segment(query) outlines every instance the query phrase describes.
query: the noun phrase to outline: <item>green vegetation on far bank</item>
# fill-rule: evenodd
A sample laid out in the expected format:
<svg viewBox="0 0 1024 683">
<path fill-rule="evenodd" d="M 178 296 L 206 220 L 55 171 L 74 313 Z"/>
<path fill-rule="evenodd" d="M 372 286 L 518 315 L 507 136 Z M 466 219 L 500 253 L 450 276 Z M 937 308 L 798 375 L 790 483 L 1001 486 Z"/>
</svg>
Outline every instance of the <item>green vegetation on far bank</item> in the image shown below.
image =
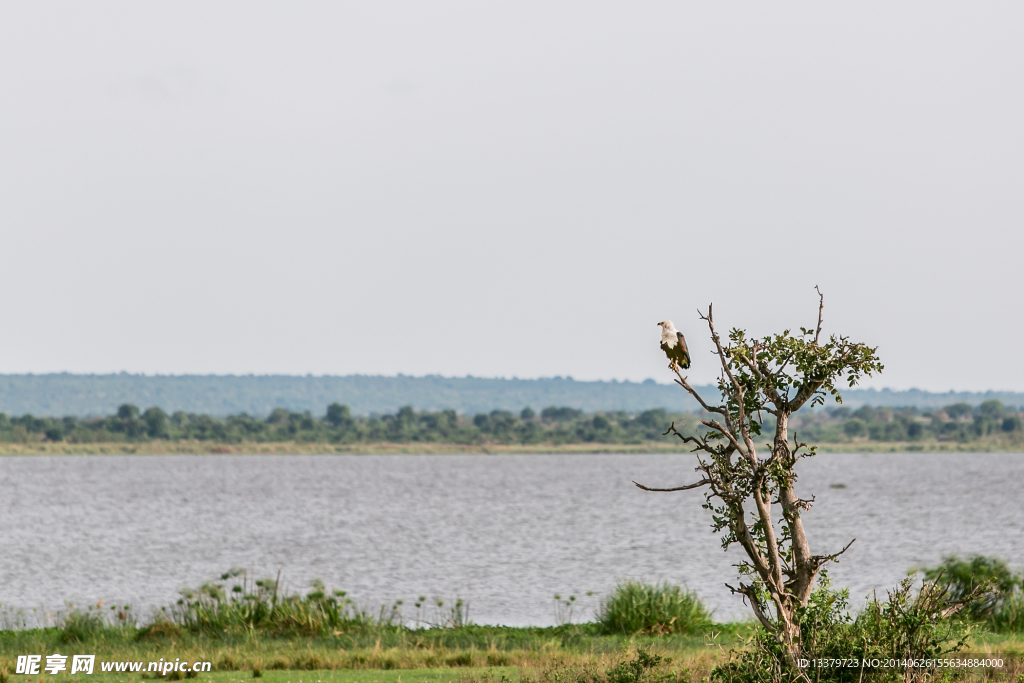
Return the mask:
<svg viewBox="0 0 1024 683">
<path fill-rule="evenodd" d="M 10 417 L 0 412 L 0 443 L 22 444 L 43 443 L 91 444 L 98 443 L 144 444 L 153 441 L 188 441 L 233 444 L 295 443 L 346 446 L 385 444 L 444 444 L 463 447 L 598 444 L 637 445 L 653 441 L 673 443 L 662 435 L 670 421 L 690 430 L 697 430 L 698 415 L 686 413 L 670 414 L 663 410 L 652 410 L 633 415 L 623 412 L 588 415 L 568 407 L 548 407 L 538 414 L 527 408 L 517 414 L 501 411 L 462 417 L 454 411 L 417 412 L 407 407 L 394 414 L 354 416 L 346 406 L 332 403 L 322 416 L 276 409 L 265 418 L 241 414 L 223 418 L 179 412 L 169 415 L 156 406 L 143 411 L 126 403 L 114 415 L 92 419 L 35 417 L 31 415 Z"/>
<path fill-rule="evenodd" d="M 705 433 L 702 413 L 671 413 L 658 409 L 633 414 L 622 411 L 587 414 L 569 407 L 548 407 L 537 413 L 528 408 L 517 414 L 502 410 L 465 417 L 450 410 L 422 413 L 407 407 L 394 414 L 355 416 L 345 405 L 331 404 L 322 416 L 277 409 L 265 418 L 241 414 L 223 418 L 180 412 L 169 415 L 156 406 L 142 410 L 126 403 L 113 415 L 97 418 L 10 416 L 0 412 L 0 454 L 231 453 L 467 453 L 512 452 L 652 452 L 689 450 L 687 446 L 664 432 L 671 423 L 683 434 Z M 975 408 L 965 404 L 953 404 L 939 410 L 875 408 L 864 406 L 853 411 L 841 406 L 794 416 L 789 427 L 801 440 L 817 445 L 821 451 L 1018 451 L 1024 449 L 1024 419 L 1021 412 L 992 399 Z M 761 429 L 769 433 L 774 427 L 768 414 Z"/>
</svg>

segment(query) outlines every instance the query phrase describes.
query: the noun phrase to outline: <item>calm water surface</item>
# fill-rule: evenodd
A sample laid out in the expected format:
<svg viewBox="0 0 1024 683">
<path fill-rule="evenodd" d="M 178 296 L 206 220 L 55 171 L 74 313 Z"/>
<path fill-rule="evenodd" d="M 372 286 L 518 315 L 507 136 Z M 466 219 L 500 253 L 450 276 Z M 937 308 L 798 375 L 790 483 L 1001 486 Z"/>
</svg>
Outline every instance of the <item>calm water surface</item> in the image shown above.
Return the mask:
<svg viewBox="0 0 1024 683">
<path fill-rule="evenodd" d="M 49 608 L 104 599 L 147 609 L 176 600 L 178 589 L 212 579 L 233 566 L 255 567 L 258 576 L 281 572 L 289 587 L 302 590 L 313 577 L 345 590 L 366 608 L 423 595 L 468 599 L 471 619 L 481 623 L 550 624 L 554 619 L 553 593 L 580 595 L 577 619 L 589 619 L 599 597 L 626 577 L 686 583 L 724 618 L 747 616 L 742 605 L 722 584 L 734 578 L 737 555 L 722 552 L 698 492 L 644 493 L 629 483 L 634 479 L 650 485 L 677 485 L 694 480 L 692 455 L 321 456 L 214 456 L 6 457 L 0 458 L 0 604 L 17 608 Z M 824 454 L 806 462 L 797 492 L 818 498 L 804 518 L 815 553 L 836 551 L 852 538 L 858 540 L 831 573 L 836 584 L 849 586 L 855 598 L 893 586 L 912 565 L 933 564 L 949 553 L 995 554 L 1024 567 L 1024 456 L 1017 454 Z"/>
</svg>

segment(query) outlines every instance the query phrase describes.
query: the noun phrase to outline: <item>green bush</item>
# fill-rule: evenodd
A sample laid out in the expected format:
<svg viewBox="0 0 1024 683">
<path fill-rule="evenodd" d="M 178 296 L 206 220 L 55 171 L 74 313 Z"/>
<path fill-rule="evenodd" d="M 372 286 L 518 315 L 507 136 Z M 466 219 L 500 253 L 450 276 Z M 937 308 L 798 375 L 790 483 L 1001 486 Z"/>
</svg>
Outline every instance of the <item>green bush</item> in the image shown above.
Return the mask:
<svg viewBox="0 0 1024 683">
<path fill-rule="evenodd" d="M 990 619 L 993 629 L 999 632 L 1011 632 L 1020 633 L 1024 632 L 1024 593 L 1018 589 L 1011 593 L 1002 601 Z"/>
<path fill-rule="evenodd" d="M 541 670 L 536 678 L 524 672 L 520 676 L 519 683 L 689 683 L 692 679 L 691 672 L 684 667 L 671 667 L 672 659 L 663 657 L 637 647 L 632 658 L 622 660 L 602 671 L 592 663 L 558 663 L 553 666 Z M 489 673 L 485 673 L 478 677 L 470 675 L 459 676 L 460 683 L 494 683 L 494 677 Z M 506 683 L 510 680 L 503 675 L 500 683 Z"/>
<path fill-rule="evenodd" d="M 603 683 L 680 683 L 689 679 L 688 671 L 672 672 L 665 667 L 673 660 L 637 648 L 633 659 L 622 661 L 606 670 Z"/>
<path fill-rule="evenodd" d="M 936 582 L 948 592 L 948 599 L 955 602 L 966 601 L 965 615 L 974 620 L 989 622 L 997 631 L 1024 631 L 1024 599 L 1021 595 L 1021 590 L 1024 585 L 1024 575 L 1012 572 L 1005 561 L 999 558 L 975 555 L 965 559 L 955 556 L 946 557 L 938 566 L 921 570 L 926 581 Z"/>
<path fill-rule="evenodd" d="M 629 580 L 618 585 L 609 599 L 603 601 L 597 618 L 605 634 L 628 634 L 647 633 L 655 635 L 673 633 L 692 633 L 706 629 L 711 625 L 710 615 L 695 593 L 683 590 L 680 586 L 665 583 L 651 584 Z"/>
<path fill-rule="evenodd" d="M 714 683 L 747 683 L 813 681 L 824 683 L 852 683 L 856 681 L 901 681 L 924 680 L 936 672 L 924 669 L 900 669 L 845 667 L 814 667 L 816 659 L 893 659 L 897 660 L 939 658 L 963 649 L 969 629 L 961 619 L 952 618 L 957 605 L 952 603 L 944 586 L 927 582 L 917 594 L 913 590 L 913 579 L 907 578 L 881 601 L 873 597 L 855 618 L 848 613 L 848 590 L 833 591 L 825 574 L 819 577 L 819 585 L 806 606 L 798 612 L 801 628 L 801 656 L 810 663 L 810 668 L 798 669 L 792 666 L 779 639 L 764 629 L 759 629 L 748 648 L 734 655 L 735 659 L 716 668 L 710 677 Z"/>
</svg>

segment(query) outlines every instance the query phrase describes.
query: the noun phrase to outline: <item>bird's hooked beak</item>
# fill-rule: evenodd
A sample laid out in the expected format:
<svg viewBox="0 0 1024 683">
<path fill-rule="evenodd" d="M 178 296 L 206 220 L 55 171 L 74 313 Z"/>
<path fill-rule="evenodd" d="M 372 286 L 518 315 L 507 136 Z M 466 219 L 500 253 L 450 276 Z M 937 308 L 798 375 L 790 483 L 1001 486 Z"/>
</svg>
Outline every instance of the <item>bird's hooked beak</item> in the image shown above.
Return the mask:
<svg viewBox="0 0 1024 683">
<path fill-rule="evenodd" d="M 658 325 L 656 326 L 664 326 L 664 322 L 660 322 L 656 324 Z"/>
</svg>

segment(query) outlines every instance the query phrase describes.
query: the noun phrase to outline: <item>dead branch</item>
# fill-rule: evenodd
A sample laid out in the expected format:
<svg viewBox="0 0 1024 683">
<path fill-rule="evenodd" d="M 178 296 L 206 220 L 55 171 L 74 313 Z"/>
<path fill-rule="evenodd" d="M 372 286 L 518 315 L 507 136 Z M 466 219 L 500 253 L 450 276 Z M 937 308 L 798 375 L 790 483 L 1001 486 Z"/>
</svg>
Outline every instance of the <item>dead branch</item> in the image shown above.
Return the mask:
<svg viewBox="0 0 1024 683">
<path fill-rule="evenodd" d="M 681 375 L 677 366 L 674 370 L 678 378 L 675 382 L 681 386 L 697 400 L 706 411 L 724 415 L 728 414 L 722 406 L 714 407 L 709 406 L 696 391 L 688 383 L 688 378 Z"/>
<path fill-rule="evenodd" d="M 716 446 L 708 443 L 707 439 L 703 436 L 696 437 L 685 435 L 676 429 L 673 422 L 667 431 L 662 434 L 664 436 L 671 433 L 682 440 L 685 443 L 692 443 L 697 446 L 690 452 L 704 451 L 714 456 L 723 454 L 722 450 L 725 446 Z"/>
<path fill-rule="evenodd" d="M 834 554 L 817 556 L 813 556 L 812 559 L 816 564 L 820 565 L 827 561 L 836 561 L 836 559 L 850 548 L 856 539 L 854 538 L 841 550 Z"/>
<path fill-rule="evenodd" d="M 814 339 L 814 344 L 817 345 L 822 327 L 823 317 L 823 294 L 817 285 L 814 286 L 819 295 L 819 313 L 817 326 Z"/>
<path fill-rule="evenodd" d="M 693 484 L 669 488 L 655 488 L 646 486 L 634 481 L 632 483 L 639 488 L 645 491 L 660 492 L 668 492 L 688 490 L 701 487 L 712 483 L 710 479 L 705 478 Z"/>
<path fill-rule="evenodd" d="M 797 498 L 793 506 L 804 511 L 808 511 L 812 505 L 815 501 L 816 497 L 812 495 L 811 499 L 803 499 Z"/>
</svg>

